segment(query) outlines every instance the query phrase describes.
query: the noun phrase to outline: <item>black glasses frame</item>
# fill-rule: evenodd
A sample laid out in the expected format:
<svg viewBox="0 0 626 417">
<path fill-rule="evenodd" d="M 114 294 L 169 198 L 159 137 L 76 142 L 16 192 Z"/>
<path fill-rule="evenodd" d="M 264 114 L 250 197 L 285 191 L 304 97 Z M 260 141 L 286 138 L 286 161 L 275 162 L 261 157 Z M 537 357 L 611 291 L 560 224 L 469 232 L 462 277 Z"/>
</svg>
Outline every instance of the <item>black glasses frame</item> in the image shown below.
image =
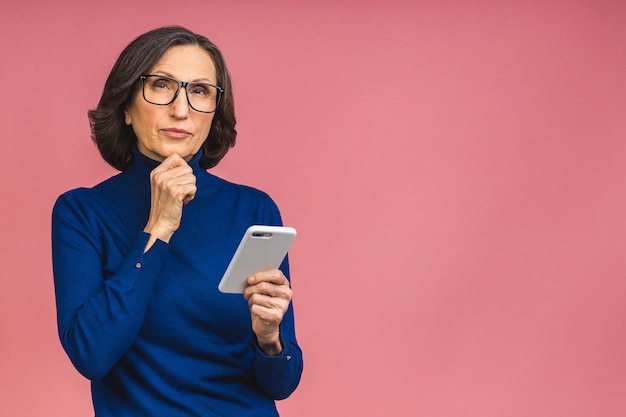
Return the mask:
<svg viewBox="0 0 626 417">
<path fill-rule="evenodd" d="M 210 83 L 202 82 L 184 82 L 168 76 L 156 74 L 144 74 L 139 77 L 142 83 L 142 95 L 145 101 L 153 105 L 166 106 L 174 102 L 180 93 L 181 88 L 184 88 L 188 104 L 192 110 L 202 113 L 212 113 L 216 111 L 220 103 L 224 90 L 219 86 Z M 148 77 L 157 77 L 167 79 L 177 83 L 178 87 L 171 101 L 165 104 L 157 103 L 148 100 L 145 95 L 145 83 Z M 215 109 L 211 111 L 202 111 L 195 108 L 189 99 L 188 86 L 191 85 L 205 85 L 213 87 L 217 89 L 217 93 Z"/>
</svg>

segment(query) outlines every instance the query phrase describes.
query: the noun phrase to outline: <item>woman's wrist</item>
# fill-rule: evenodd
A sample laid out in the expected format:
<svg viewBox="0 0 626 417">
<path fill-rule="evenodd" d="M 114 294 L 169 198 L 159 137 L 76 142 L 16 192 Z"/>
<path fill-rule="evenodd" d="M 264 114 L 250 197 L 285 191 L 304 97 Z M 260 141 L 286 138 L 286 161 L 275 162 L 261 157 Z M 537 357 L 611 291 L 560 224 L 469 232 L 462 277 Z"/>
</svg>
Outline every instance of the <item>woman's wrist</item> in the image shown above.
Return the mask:
<svg viewBox="0 0 626 417">
<path fill-rule="evenodd" d="M 274 336 L 276 337 L 272 337 L 266 340 L 262 340 L 257 337 L 257 342 L 259 346 L 263 353 L 269 356 L 277 356 L 281 354 L 283 350 L 283 346 L 278 335 Z"/>
<path fill-rule="evenodd" d="M 147 224 L 143 231 L 149 234 L 150 236 L 144 250 L 144 253 L 148 251 L 153 245 L 157 239 L 161 240 L 166 243 L 170 243 L 169 242 L 173 234 L 173 232 L 162 229 L 152 225 Z"/>
<path fill-rule="evenodd" d="M 174 232 L 170 227 L 160 225 L 157 223 L 154 224 L 149 221 L 143 231 L 165 242 L 169 242 Z"/>
</svg>

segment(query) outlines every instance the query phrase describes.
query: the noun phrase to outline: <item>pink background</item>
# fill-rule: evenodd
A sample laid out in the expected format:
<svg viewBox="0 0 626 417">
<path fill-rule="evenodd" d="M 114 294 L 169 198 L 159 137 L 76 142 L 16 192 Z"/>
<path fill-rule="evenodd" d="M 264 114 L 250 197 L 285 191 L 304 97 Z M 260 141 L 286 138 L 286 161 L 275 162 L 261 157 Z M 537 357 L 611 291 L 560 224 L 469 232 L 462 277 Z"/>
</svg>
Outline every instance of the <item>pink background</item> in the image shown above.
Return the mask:
<svg viewBox="0 0 626 417">
<path fill-rule="evenodd" d="M 291 252 L 298 333 L 305 355 L 305 371 L 299 391 L 278 406 L 284 416 L 477 416 L 626 416 L 626 2 L 620 0 L 568 1 L 400 1 L 219 1 L 101 1 L 3 1 L 0 7 L 1 161 L 0 416 L 70 417 L 92 415 L 88 383 L 72 367 L 57 339 L 50 257 L 50 211 L 57 196 L 67 189 L 93 185 L 113 174 L 90 142 L 86 110 L 96 105 L 106 77 L 117 55 L 136 35 L 160 25 L 179 23 L 208 36 L 222 48 L 235 80 L 239 143 L 213 173 L 269 191 L 281 207 L 286 223 L 297 227 L 300 234 Z"/>
</svg>

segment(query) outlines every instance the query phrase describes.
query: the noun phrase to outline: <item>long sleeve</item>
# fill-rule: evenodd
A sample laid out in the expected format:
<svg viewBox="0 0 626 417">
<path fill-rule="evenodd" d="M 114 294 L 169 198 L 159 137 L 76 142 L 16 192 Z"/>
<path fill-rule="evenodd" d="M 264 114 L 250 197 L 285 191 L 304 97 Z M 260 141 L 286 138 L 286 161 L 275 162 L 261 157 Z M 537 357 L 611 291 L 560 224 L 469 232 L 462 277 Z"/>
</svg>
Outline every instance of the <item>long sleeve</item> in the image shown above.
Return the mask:
<svg viewBox="0 0 626 417">
<path fill-rule="evenodd" d="M 90 218 L 66 195 L 59 198 L 53 212 L 52 230 L 53 260 L 58 329 L 61 342 L 71 361 L 80 373 L 90 379 L 102 379 L 135 341 L 144 317 L 155 278 L 169 251 L 169 245 L 159 240 L 145 255 L 143 251 L 149 235 L 138 231 L 125 258 L 117 271 L 105 279 L 103 271 L 103 249 Z"/>
<path fill-rule="evenodd" d="M 276 400 L 285 399 L 296 389 L 299 383 L 303 369 L 303 358 L 301 350 L 296 342 L 293 321 L 293 311 L 292 306 L 290 306 L 281 324 L 281 341 L 283 345 L 283 350 L 279 356 L 266 356 L 255 343 L 254 370 L 255 376 L 259 385 L 267 395 Z"/>
<path fill-rule="evenodd" d="M 302 352 L 296 340 L 293 307 L 291 302 L 280 325 L 280 334 L 283 350 L 279 356 L 269 356 L 263 353 L 258 344 L 254 344 L 255 353 L 253 361 L 254 374 L 258 384 L 267 395 L 276 400 L 286 399 L 297 387 L 300 381 L 303 370 L 303 357 Z M 270 222 L 282 226 L 282 221 L 277 207 L 271 203 Z M 291 282 L 288 257 L 286 257 L 279 268 Z"/>
</svg>

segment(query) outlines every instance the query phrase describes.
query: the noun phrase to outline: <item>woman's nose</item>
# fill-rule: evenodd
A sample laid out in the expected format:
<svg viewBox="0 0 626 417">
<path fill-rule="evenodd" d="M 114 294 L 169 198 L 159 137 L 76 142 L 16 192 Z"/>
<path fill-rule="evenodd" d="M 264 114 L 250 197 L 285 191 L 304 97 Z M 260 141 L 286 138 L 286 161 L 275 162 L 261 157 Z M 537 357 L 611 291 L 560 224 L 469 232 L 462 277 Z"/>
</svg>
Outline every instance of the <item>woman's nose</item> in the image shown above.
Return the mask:
<svg viewBox="0 0 626 417">
<path fill-rule="evenodd" d="M 186 89 L 182 88 L 177 96 L 170 106 L 170 113 L 172 117 L 179 118 L 184 118 L 188 117 L 189 111 L 190 110 L 186 94 Z"/>
</svg>

